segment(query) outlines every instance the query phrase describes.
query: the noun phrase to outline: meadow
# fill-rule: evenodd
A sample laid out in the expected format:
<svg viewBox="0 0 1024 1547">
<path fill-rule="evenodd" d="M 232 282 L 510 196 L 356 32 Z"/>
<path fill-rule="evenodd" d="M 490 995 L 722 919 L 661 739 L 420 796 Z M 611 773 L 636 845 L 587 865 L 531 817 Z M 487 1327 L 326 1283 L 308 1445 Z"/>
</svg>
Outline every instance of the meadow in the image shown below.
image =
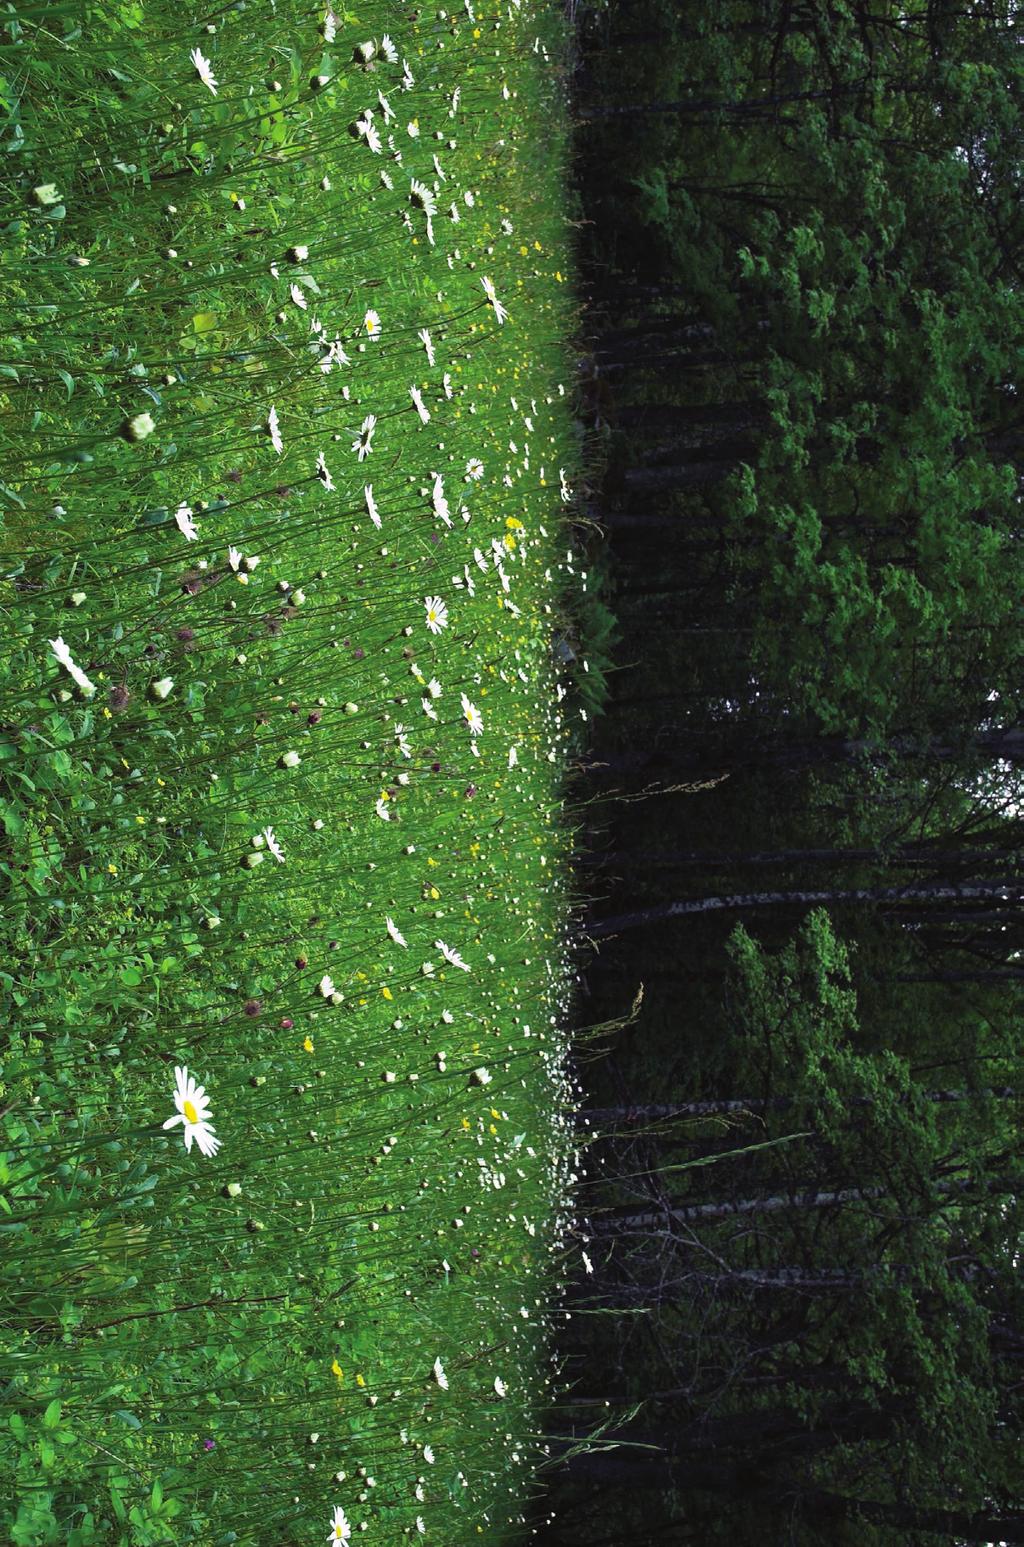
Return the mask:
<svg viewBox="0 0 1024 1547">
<path fill-rule="evenodd" d="M 577 320 L 565 195 L 564 20 L 542 2 L 418 9 L 377 0 L 332 12 L 287 0 L 204 9 L 157 0 L 17 1 L 0 17 L 0 607 L 0 870 L 1 874 L 0 1295 L 0 1537 L 18 1547 L 371 1541 L 504 1542 L 522 1534 L 552 1386 L 549 1306 L 567 1272 L 573 1152 L 567 1034 L 573 983 L 565 764 L 581 728 L 580 696 L 552 652 L 585 584 L 570 528 L 580 455 L 569 344 Z"/>
</svg>

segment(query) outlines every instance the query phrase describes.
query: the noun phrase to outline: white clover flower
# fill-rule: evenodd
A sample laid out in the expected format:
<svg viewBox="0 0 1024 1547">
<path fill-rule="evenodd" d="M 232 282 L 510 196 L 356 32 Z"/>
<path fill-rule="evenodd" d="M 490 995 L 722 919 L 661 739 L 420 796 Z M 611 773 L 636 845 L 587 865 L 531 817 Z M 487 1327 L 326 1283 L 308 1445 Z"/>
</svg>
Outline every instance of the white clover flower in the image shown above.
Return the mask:
<svg viewBox="0 0 1024 1547">
<path fill-rule="evenodd" d="M 218 82 L 214 76 L 211 62 L 205 58 L 198 46 L 191 51 L 190 56 L 191 61 L 201 82 L 206 85 L 213 95 L 217 94 Z"/>
<path fill-rule="evenodd" d="M 272 405 L 269 411 L 266 428 L 274 450 L 280 455 L 283 451 L 283 440 L 280 432 L 279 423 L 276 407 Z"/>
<path fill-rule="evenodd" d="M 186 1067 L 175 1067 L 175 1087 L 174 1100 L 177 1111 L 175 1115 L 165 1121 L 162 1126 L 165 1131 L 180 1123 L 183 1127 L 183 1138 L 186 1149 L 190 1153 L 193 1141 L 197 1143 L 202 1155 L 209 1157 L 215 1156 L 221 1144 L 208 1120 L 209 1114 L 209 1100 L 205 1093 L 205 1087 L 197 1086 Z"/>
<path fill-rule="evenodd" d="M 424 604 L 426 611 L 426 625 L 429 631 L 435 634 L 442 632 L 448 626 L 448 610 L 446 604 L 439 596 L 429 596 L 424 599 Z"/>
</svg>

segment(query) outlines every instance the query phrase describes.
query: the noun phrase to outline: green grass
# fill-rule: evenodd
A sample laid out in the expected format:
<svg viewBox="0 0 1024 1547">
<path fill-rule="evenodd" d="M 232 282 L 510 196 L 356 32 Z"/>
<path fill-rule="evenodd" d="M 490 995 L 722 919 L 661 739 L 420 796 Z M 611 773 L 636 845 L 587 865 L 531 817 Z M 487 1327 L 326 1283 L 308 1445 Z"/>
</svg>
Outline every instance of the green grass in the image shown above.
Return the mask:
<svg viewBox="0 0 1024 1547">
<path fill-rule="evenodd" d="M 83 3 L 9 6 L 0 25 L 0 409 L 0 756 L 2 1000 L 0 1537 L 18 1544 L 323 1542 L 336 1505 L 368 1543 L 503 1541 L 520 1529 L 548 1397 L 547 1298 L 560 1277 L 572 1146 L 564 1121 L 570 887 L 561 782 L 573 731 L 550 651 L 579 581 L 566 521 L 578 452 L 566 372 L 575 315 L 563 198 L 566 153 L 557 11 L 544 3 L 423 11 L 381 1 L 339 12 L 334 42 L 323 39 L 323 14 L 291 0 L 202 12 L 187 4 Z M 173 1117 L 176 1066 L 205 1086 L 219 1152 L 187 1151 Z M 412 178 L 437 197 L 431 240 Z M 365 460 L 352 447 L 368 414 L 377 421 Z M 447 607 L 447 627 L 427 630 L 427 597 Z M 189 59 L 196 47 L 211 64 L 215 95 Z M 369 106 L 383 145 L 354 126 Z"/>
</svg>

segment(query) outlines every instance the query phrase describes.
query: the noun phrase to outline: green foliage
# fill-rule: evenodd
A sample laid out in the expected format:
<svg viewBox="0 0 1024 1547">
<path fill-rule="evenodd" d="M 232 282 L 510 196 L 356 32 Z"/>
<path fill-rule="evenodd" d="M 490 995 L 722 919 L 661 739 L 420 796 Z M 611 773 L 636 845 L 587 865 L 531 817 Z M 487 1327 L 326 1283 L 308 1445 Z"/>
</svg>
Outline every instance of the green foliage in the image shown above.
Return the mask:
<svg viewBox="0 0 1024 1547">
<path fill-rule="evenodd" d="M 546 1294 L 557 1284 L 572 1147 L 558 1114 L 566 1092 L 568 832 L 560 780 L 572 726 L 554 642 L 572 631 L 579 574 L 566 554 L 580 446 L 565 382 L 575 315 L 563 198 L 566 152 L 561 19 L 532 4 L 507 16 L 417 15 L 384 3 L 318 16 L 291 2 L 207 13 L 132 3 L 17 7 L 5 16 L 0 242 L 0 605 L 4 619 L 0 737 L 0 871 L 3 878 L 0 1360 L 7 1406 L 0 1436 L 0 1535 L 20 1545 L 308 1542 L 339 1507 L 384 1542 L 429 1530 L 450 1541 L 501 1540 L 518 1530 L 548 1382 Z"/>
</svg>

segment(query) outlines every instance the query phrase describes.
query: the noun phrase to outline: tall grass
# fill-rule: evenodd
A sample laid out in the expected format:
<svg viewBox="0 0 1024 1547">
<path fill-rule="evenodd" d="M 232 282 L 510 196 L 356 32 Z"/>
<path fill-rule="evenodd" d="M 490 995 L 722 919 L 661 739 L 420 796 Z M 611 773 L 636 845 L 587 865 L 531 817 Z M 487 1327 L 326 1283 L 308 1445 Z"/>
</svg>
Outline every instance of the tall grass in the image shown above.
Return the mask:
<svg viewBox="0 0 1024 1547">
<path fill-rule="evenodd" d="M 569 845 L 559 781 L 572 732 L 550 648 L 579 577 L 566 527 L 577 449 L 565 372 L 574 316 L 565 228 L 560 19 L 541 3 L 425 10 L 376 1 L 326 15 L 295 0 L 199 8 L 138 0 L 58 0 L 3 12 L 0 300 L 0 654 L 0 869 L 3 875 L 0 1371 L 8 1420 L 0 1431 L 0 1536 L 17 1544 L 291 1543 L 338 1540 L 504 1541 L 521 1523 L 546 1395 L 546 1294 L 559 1277 L 572 1145 L 564 1124 Z"/>
</svg>

